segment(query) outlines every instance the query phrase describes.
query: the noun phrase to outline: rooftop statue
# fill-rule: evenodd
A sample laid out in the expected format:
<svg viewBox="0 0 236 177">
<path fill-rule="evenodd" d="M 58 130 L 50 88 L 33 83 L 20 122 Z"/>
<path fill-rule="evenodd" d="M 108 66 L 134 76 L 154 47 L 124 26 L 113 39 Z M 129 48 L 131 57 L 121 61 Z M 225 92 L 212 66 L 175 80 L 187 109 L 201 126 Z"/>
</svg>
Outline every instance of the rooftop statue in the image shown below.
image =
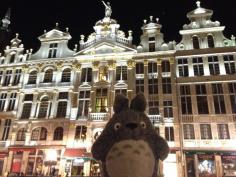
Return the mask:
<svg viewBox="0 0 236 177">
<path fill-rule="evenodd" d="M 110 2 L 107 2 L 107 4 L 103 1 L 101 2 L 104 4 L 105 8 L 105 17 L 106 17 L 110 18 L 112 13 L 112 11 L 111 7 Z"/>
</svg>

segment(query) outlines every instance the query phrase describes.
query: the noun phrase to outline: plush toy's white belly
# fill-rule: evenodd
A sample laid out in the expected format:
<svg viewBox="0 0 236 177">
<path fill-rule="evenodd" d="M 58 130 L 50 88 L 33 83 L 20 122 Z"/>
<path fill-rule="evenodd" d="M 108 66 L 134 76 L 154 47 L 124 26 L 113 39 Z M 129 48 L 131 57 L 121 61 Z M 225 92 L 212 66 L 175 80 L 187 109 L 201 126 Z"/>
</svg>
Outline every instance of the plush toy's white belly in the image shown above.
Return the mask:
<svg viewBox="0 0 236 177">
<path fill-rule="evenodd" d="M 137 140 L 125 140 L 114 144 L 110 151 L 109 151 L 107 156 L 106 159 L 106 167 L 109 177 L 152 177 L 154 168 L 155 162 L 154 154 L 149 146 L 145 141 L 141 140 L 135 141 Z"/>
</svg>

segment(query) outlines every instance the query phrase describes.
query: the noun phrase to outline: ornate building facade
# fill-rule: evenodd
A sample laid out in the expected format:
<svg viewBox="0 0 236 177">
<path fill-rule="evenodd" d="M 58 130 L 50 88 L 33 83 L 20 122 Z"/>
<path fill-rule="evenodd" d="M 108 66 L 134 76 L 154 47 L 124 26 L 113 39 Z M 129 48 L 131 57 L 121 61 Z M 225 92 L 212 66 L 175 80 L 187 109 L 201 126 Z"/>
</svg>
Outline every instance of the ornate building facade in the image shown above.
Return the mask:
<svg viewBox="0 0 236 177">
<path fill-rule="evenodd" d="M 78 45 L 72 51 L 67 45 L 71 37 L 68 30 L 63 31 L 59 30 L 58 26 L 40 36 L 41 47 L 34 54 L 31 49 L 25 51 L 18 34 L 5 49 L 0 59 L 0 176 L 4 176 L 8 173 L 15 174 L 22 172 L 28 175 L 39 174 L 47 175 L 52 171 L 60 175 L 76 176 L 81 174 L 94 176 L 100 174 L 99 163 L 92 158 L 90 151 L 92 143 L 100 134 L 113 113 L 112 105 L 116 94 L 123 93 L 130 99 L 134 97 L 136 93 L 143 92 L 147 99 L 148 107 L 146 111 L 157 132 L 168 141 L 171 150 L 169 156 L 164 162 L 160 162 L 159 176 L 174 177 L 202 177 L 206 175 L 214 177 L 221 177 L 224 173 L 229 176 L 236 176 L 236 69 L 235 65 L 236 59 L 235 36 L 228 39 L 222 34 L 225 27 L 218 22 L 210 21 L 213 11 L 201 7 L 197 1 L 197 7 L 186 15 L 191 23 L 184 25 L 180 33 L 183 39 L 178 44 L 174 41 L 165 42 L 158 19 L 144 20 L 140 45 L 136 48 L 132 42 L 132 31 L 128 31 L 128 35 L 121 31 L 118 22 L 111 18 L 111 8 L 107 3 L 105 17 L 97 22 L 94 27 L 94 32 L 87 37 L 82 35 Z M 10 14 L 4 18 L 6 24 L 10 25 Z"/>
</svg>

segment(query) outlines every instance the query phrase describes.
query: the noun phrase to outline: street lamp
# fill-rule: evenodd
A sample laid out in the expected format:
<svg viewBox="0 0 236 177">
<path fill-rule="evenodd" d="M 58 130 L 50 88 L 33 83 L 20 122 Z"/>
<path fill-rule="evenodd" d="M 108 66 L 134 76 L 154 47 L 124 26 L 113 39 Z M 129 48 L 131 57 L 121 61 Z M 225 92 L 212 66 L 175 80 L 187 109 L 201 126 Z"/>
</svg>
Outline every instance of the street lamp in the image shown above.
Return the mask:
<svg viewBox="0 0 236 177">
<path fill-rule="evenodd" d="M 45 166 L 48 166 L 49 167 L 48 171 L 49 170 L 48 174 L 51 175 L 51 168 L 52 166 L 57 164 L 57 153 L 55 149 L 50 149 L 46 151 L 46 158 L 44 162 Z"/>
</svg>

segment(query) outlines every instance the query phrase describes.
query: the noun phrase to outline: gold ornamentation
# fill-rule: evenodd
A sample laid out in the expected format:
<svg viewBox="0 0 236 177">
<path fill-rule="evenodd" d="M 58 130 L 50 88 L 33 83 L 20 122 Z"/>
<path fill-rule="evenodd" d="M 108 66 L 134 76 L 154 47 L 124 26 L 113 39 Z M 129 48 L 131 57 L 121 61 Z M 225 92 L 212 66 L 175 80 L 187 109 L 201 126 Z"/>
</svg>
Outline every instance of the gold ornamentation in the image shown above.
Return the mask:
<svg viewBox="0 0 236 177">
<path fill-rule="evenodd" d="M 130 69 L 131 69 L 135 67 L 135 62 L 132 60 L 128 60 L 127 65 L 129 70 Z"/>
<path fill-rule="evenodd" d="M 99 62 L 97 61 L 98 62 L 93 62 L 93 67 L 92 65 L 93 69 L 94 70 L 98 70 L 99 68 Z"/>
<path fill-rule="evenodd" d="M 111 60 L 107 62 L 109 63 L 108 64 L 109 70 L 114 70 L 116 68 L 116 64 L 115 61 Z"/>
<path fill-rule="evenodd" d="M 162 59 L 158 58 L 160 59 L 157 59 L 157 65 L 161 65 Z"/>
</svg>

